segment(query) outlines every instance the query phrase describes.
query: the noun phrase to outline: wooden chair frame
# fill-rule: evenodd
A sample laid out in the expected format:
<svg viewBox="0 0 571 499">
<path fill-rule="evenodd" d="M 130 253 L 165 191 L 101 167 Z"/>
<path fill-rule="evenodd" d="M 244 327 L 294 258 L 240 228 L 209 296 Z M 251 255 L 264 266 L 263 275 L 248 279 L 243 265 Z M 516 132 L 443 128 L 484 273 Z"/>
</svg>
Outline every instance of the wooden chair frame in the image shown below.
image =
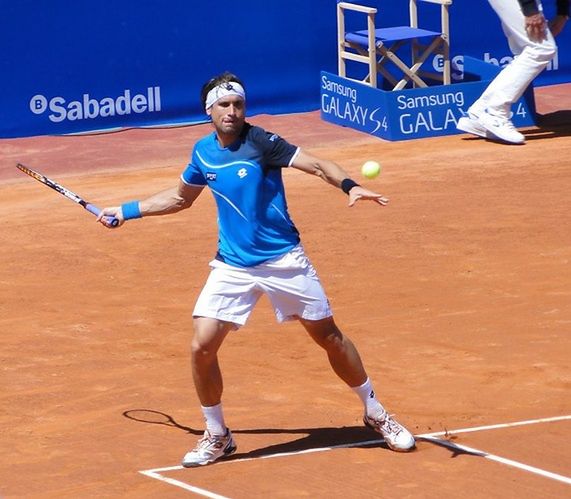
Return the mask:
<svg viewBox="0 0 571 499">
<path fill-rule="evenodd" d="M 370 71 L 364 80 L 358 80 L 377 88 L 377 74 L 380 74 L 393 85 L 393 90 L 401 90 L 410 82 L 416 87 L 428 87 L 427 83 L 422 78 L 428 78 L 447 84 L 451 84 L 450 42 L 449 29 L 449 8 L 453 0 L 409 0 L 410 28 L 419 29 L 418 10 L 418 1 L 440 5 L 441 13 L 441 33 L 426 46 L 413 37 L 395 41 L 391 44 L 387 45 L 376 38 L 375 17 L 377 12 L 376 8 L 341 1 L 337 3 L 338 47 L 338 75 L 347 78 L 346 69 L 346 61 L 350 60 L 368 65 Z M 346 41 L 345 20 L 345 10 L 358 12 L 367 15 L 367 47 Z M 440 54 L 443 58 L 443 73 L 425 71 L 421 69 L 423 64 L 431 54 Z M 411 66 L 407 64 L 395 54 L 406 43 L 411 43 Z M 398 80 L 383 66 L 390 61 L 403 73 L 402 79 Z"/>
</svg>

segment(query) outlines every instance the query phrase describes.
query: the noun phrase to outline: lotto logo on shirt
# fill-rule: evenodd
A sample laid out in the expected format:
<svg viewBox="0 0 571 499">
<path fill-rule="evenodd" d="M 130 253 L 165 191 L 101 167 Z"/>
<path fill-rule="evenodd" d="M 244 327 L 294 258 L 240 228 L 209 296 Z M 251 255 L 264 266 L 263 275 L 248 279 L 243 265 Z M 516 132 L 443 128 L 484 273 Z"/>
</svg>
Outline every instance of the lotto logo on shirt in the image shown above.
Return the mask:
<svg viewBox="0 0 571 499">
<path fill-rule="evenodd" d="M 212 172 L 208 172 L 207 171 L 206 176 L 207 181 L 216 181 L 217 175 L 216 173 Z"/>
<path fill-rule="evenodd" d="M 241 178 L 245 178 L 243 177 L 247 176 L 247 172 L 246 168 L 242 168 L 238 170 L 237 175 Z"/>
</svg>

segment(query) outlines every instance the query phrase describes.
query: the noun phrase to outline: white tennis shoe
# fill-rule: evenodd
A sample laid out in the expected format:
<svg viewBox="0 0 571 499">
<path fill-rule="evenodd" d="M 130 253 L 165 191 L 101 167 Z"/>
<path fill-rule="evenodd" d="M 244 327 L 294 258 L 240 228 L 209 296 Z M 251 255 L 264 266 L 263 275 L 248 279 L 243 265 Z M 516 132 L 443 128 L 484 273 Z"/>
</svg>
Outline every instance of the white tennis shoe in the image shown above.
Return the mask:
<svg viewBox="0 0 571 499">
<path fill-rule="evenodd" d="M 457 123 L 456 128 L 461 131 L 484 138 L 488 138 L 489 133 L 487 131 L 478 121 L 478 118 L 474 115 L 468 114 L 460 118 Z"/>
<path fill-rule="evenodd" d="M 501 140 L 513 144 L 522 144 L 526 141 L 524 135 L 517 131 L 517 130 L 511 121 L 507 118 L 496 116 L 484 111 L 478 117 L 478 124 L 482 126 L 486 130 Z"/>
<path fill-rule="evenodd" d="M 210 434 L 207 429 L 203 436 L 198 442 L 196 447 L 185 455 L 182 461 L 182 466 L 187 468 L 207 465 L 232 454 L 238 449 L 228 428 L 226 434 L 222 436 Z"/>
<path fill-rule="evenodd" d="M 385 410 L 374 417 L 370 417 L 365 414 L 363 421 L 366 426 L 374 430 L 382 435 L 386 443 L 392 451 L 403 452 L 407 452 L 415 449 L 415 440 L 413 435 L 403 426 L 394 419 Z"/>
<path fill-rule="evenodd" d="M 458 130 L 491 140 L 500 141 L 515 144 L 523 144 L 526 138 L 519 132 L 518 132 L 513 124 L 509 119 L 498 117 L 484 111 L 478 116 L 469 112 L 458 120 L 456 127 Z"/>
</svg>

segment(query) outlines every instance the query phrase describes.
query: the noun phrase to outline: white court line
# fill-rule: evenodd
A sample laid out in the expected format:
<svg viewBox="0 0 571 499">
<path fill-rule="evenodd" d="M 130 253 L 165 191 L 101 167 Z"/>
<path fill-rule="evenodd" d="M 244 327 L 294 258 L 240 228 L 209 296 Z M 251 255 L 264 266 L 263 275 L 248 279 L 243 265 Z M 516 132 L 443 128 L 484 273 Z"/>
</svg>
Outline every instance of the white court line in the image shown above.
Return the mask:
<svg viewBox="0 0 571 499">
<path fill-rule="evenodd" d="M 139 471 L 142 474 L 154 478 L 160 481 L 168 483 L 179 487 L 188 491 L 193 492 L 199 495 L 213 499 L 230 499 L 225 496 L 219 495 L 201 488 L 193 486 L 184 482 L 166 477 L 157 472 L 160 471 L 165 471 L 177 469 L 183 469 L 182 465 L 177 467 L 165 468 L 154 470 Z"/>
<path fill-rule="evenodd" d="M 488 453 L 484 451 L 453 443 L 447 440 L 434 438 L 440 436 L 450 436 L 455 434 L 515 427 L 534 424 L 571 420 L 571 415 L 562 416 L 529 420 L 516 422 L 459 429 L 415 435 L 416 438 L 422 438 L 450 448 L 467 452 L 484 458 L 565 483 L 571 484 L 571 478 L 537 468 L 505 458 Z M 139 471 L 142 474 L 212 499 L 230 499 L 214 493 L 191 485 L 184 482 L 166 477 L 160 473 L 170 471 L 183 470 L 182 465 Z M 256 459 L 266 459 L 328 451 L 340 448 L 349 448 L 380 443 L 385 440 L 379 439 L 343 444 L 327 447 L 308 449 L 300 451 L 277 453 L 258 457 L 221 461 L 217 465 L 248 461 Z"/>
<path fill-rule="evenodd" d="M 508 428 L 526 425 L 542 423 L 562 421 L 565 420 L 571 420 L 571 415 L 564 416 L 537 419 L 517 422 L 484 426 L 474 427 L 462 429 L 432 433 L 428 434 L 418 435 L 418 437 L 434 437 L 444 435 L 482 431 L 497 429 Z"/>
<path fill-rule="evenodd" d="M 509 459 L 485 452 L 481 450 L 458 444 L 445 440 L 425 436 L 423 439 L 427 440 L 454 450 L 461 450 L 470 454 L 487 459 L 498 462 L 536 474 L 571 485 L 571 478 L 544 470 Z"/>
</svg>

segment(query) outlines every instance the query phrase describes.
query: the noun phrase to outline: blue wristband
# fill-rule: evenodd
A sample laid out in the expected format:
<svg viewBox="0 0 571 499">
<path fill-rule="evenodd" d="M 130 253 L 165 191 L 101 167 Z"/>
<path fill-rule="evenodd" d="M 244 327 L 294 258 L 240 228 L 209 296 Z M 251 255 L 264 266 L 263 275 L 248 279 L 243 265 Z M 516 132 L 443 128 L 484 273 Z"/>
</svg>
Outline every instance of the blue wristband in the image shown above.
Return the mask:
<svg viewBox="0 0 571 499">
<path fill-rule="evenodd" d="M 139 201 L 133 201 L 126 203 L 122 204 L 121 208 L 124 220 L 134 219 L 142 217 L 140 210 Z"/>
</svg>

